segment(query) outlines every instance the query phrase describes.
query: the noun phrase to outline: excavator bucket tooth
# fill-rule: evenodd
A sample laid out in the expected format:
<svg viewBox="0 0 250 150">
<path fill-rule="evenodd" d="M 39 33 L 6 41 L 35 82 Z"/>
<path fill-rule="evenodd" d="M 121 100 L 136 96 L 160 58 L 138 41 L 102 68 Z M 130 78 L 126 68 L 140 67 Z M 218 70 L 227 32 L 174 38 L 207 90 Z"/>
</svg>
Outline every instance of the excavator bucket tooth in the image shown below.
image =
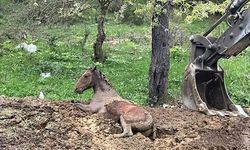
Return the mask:
<svg viewBox="0 0 250 150">
<path fill-rule="evenodd" d="M 248 116 L 239 105 L 234 105 L 230 99 L 227 93 L 224 82 L 224 73 L 222 69 L 218 69 L 219 71 L 201 69 L 191 62 L 187 67 L 184 76 L 182 91 L 182 100 L 184 105 L 190 109 L 202 112 L 208 115 L 231 116 L 235 116 L 248 117 Z"/>
</svg>

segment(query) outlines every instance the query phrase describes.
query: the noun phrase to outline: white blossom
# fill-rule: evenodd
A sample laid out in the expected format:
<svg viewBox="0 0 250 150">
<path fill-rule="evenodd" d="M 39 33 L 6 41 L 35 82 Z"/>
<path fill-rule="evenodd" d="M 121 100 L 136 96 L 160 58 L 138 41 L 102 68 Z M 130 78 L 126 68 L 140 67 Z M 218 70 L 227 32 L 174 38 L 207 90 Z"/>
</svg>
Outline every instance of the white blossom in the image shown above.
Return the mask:
<svg viewBox="0 0 250 150">
<path fill-rule="evenodd" d="M 41 73 L 40 76 L 44 78 L 47 78 L 51 76 L 51 73 L 49 72 L 44 72 L 46 73 Z"/>
</svg>

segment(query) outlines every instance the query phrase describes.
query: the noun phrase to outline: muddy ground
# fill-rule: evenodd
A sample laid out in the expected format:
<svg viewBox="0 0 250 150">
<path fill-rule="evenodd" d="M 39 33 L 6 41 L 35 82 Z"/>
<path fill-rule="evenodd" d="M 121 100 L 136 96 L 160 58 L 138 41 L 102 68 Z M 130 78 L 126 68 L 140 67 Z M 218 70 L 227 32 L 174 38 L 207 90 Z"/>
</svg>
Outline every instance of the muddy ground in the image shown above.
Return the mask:
<svg viewBox="0 0 250 150">
<path fill-rule="evenodd" d="M 234 150 L 239 149 L 245 150 L 250 149 L 250 118 L 241 119 L 236 117 L 211 117 L 179 107 L 165 109 L 163 108 L 145 108 L 151 112 L 155 120 L 157 128 L 157 138 L 153 141 L 139 133 L 129 138 L 114 138 L 112 134 L 120 133 L 122 130 L 119 124 L 114 122 L 105 115 L 94 114 L 83 112 L 73 107 L 72 103 L 68 102 L 56 102 L 37 100 L 30 98 L 8 98 L 0 97 L 0 149 L 5 149 L 9 150 L 18 149 L 73 149 L 114 150 L 124 150 L 122 149 L 137 150 L 165 149 L 188 150 L 200 149 L 219 150 L 223 150 L 230 149 Z"/>
</svg>

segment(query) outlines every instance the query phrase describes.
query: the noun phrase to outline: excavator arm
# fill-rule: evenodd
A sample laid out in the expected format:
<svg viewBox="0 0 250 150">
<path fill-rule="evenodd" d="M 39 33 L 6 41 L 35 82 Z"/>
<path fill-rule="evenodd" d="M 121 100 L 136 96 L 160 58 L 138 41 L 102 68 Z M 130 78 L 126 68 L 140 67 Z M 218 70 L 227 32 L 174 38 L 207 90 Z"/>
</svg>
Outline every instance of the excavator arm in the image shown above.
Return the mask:
<svg viewBox="0 0 250 150">
<path fill-rule="evenodd" d="M 246 117 L 248 116 L 239 105 L 233 104 L 228 95 L 225 87 L 224 80 L 224 72 L 222 68 L 217 64 L 219 59 L 224 58 L 229 58 L 232 56 L 236 56 L 240 53 L 250 45 L 250 7 L 246 9 L 242 9 L 243 7 L 250 0 L 233 0 L 226 10 L 226 13 L 206 32 L 202 35 L 196 35 L 189 37 L 192 44 L 192 48 L 190 56 L 190 62 L 185 71 L 182 89 L 182 100 L 185 106 L 191 109 L 200 111 L 205 113 L 209 115 L 218 115 L 239 116 Z M 207 36 L 223 21 L 227 21 L 228 25 L 228 29 L 219 37 L 211 37 Z"/>
</svg>

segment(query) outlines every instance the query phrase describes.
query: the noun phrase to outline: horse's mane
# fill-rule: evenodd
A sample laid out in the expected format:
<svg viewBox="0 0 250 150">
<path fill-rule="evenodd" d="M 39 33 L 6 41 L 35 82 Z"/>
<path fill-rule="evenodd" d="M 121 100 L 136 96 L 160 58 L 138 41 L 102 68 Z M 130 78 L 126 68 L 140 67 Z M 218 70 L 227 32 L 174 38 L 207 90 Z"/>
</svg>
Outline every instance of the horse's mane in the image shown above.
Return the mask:
<svg viewBox="0 0 250 150">
<path fill-rule="evenodd" d="M 104 80 L 106 84 L 107 82 L 107 86 L 108 85 L 112 87 L 111 83 L 110 83 L 106 77 L 100 70 L 96 70 L 95 72 L 97 73 L 99 80 L 100 78 L 103 82 Z"/>
</svg>

